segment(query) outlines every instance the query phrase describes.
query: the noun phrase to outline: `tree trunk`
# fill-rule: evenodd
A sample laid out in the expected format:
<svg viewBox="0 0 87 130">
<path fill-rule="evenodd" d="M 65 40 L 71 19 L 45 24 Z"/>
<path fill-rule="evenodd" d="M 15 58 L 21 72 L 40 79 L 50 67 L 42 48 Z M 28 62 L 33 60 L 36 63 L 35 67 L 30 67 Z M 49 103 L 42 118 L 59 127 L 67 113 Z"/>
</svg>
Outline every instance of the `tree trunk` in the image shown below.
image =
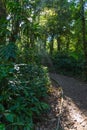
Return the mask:
<svg viewBox="0 0 87 130">
<path fill-rule="evenodd" d="M 61 50 L 60 39 L 61 38 L 57 37 L 57 51 L 60 51 Z"/>
<path fill-rule="evenodd" d="M 3 30 L 3 33 L 0 33 L 0 44 L 2 44 L 6 42 L 6 29 L 7 25 L 6 24 L 6 18 L 7 14 L 6 13 L 6 9 L 2 0 L 0 0 L 0 29 Z"/>
<path fill-rule="evenodd" d="M 15 47 L 9 51 L 12 51 L 9 53 L 12 53 L 13 55 L 10 54 L 9 59 L 7 60 L 15 62 L 16 58 L 16 57 L 13 56 L 16 55 L 16 47 L 15 49 L 16 44 L 15 44 L 18 38 L 19 32 L 19 27 L 20 21 L 17 17 L 17 14 L 13 14 L 12 21 L 12 26 L 11 35 L 9 37 L 9 43 Z M 20 1 L 15 1 L 18 2 Z"/>
<path fill-rule="evenodd" d="M 44 41 L 44 48 L 46 51 L 46 36 L 45 34 Z"/>
<path fill-rule="evenodd" d="M 6 18 L 6 9 L 2 0 L 0 0 L 0 20 L 2 18 Z"/>
<path fill-rule="evenodd" d="M 33 31 L 30 36 L 30 46 L 33 47 L 34 47 L 34 36 Z"/>
<path fill-rule="evenodd" d="M 75 46 L 75 51 L 78 52 L 79 52 L 79 48 L 81 47 L 79 47 L 81 42 L 80 37 L 79 35 Z"/>
<path fill-rule="evenodd" d="M 50 43 L 50 54 L 52 55 L 53 54 L 54 44 L 54 36 L 52 35 Z"/>
<path fill-rule="evenodd" d="M 13 27 L 11 34 L 9 38 L 9 42 L 11 43 L 15 43 L 18 37 L 19 29 L 19 21 L 17 20 L 16 22 L 14 17 L 12 25 Z"/>
<path fill-rule="evenodd" d="M 66 47 L 67 53 L 69 50 L 69 36 L 67 36 L 67 40 Z"/>
</svg>

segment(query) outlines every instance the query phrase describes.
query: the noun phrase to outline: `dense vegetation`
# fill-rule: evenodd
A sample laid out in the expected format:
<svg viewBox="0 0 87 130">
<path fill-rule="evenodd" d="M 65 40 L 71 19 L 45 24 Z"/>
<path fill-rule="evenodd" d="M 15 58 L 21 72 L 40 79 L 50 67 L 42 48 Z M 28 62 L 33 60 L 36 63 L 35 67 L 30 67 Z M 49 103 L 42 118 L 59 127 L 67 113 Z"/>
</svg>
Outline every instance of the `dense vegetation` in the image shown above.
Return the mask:
<svg viewBox="0 0 87 130">
<path fill-rule="evenodd" d="M 47 69 L 42 65 L 48 66 L 52 70 L 54 70 L 59 73 L 73 75 L 82 77 L 87 80 L 87 20 L 87 4 L 86 0 L 27 0 L 1 0 L 0 3 L 0 129 L 5 130 L 3 129 L 9 130 L 7 129 L 18 130 L 30 130 L 34 129 L 34 125 L 36 118 L 40 118 L 40 116 L 44 110 L 48 109 L 48 105 L 45 103 L 44 99 L 47 95 L 47 90 L 50 83 L 49 82 L 48 74 Z"/>
<path fill-rule="evenodd" d="M 33 129 L 35 120 L 40 118 L 42 112 L 50 107 L 44 102 L 44 98 L 48 97 L 47 96 L 47 88 L 49 85 L 48 78 L 47 74 L 46 69 L 36 65 L 28 64 L 29 65 L 23 64 L 19 64 L 14 66 L 13 64 L 10 65 L 8 65 L 0 66 L 0 120 L 2 124 L 1 123 L 0 127 L 3 127 L 3 125 L 6 125 L 6 130 L 13 129 L 13 130 L 17 130 L 21 129 L 26 130 Z"/>
</svg>

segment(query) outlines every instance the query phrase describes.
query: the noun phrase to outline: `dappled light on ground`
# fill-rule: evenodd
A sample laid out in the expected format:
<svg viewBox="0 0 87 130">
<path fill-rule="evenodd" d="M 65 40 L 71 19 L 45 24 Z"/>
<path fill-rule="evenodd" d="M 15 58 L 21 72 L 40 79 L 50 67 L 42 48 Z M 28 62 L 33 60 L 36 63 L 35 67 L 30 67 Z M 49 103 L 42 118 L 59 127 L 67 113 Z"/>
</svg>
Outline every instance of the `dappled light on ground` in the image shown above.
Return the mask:
<svg viewBox="0 0 87 130">
<path fill-rule="evenodd" d="M 65 97 L 63 107 L 64 110 L 62 119 L 63 121 L 64 129 L 67 130 L 87 130 L 87 118 L 84 114 L 78 107 L 72 99 L 68 97 Z"/>
<path fill-rule="evenodd" d="M 80 82 L 77 80 L 76 80 L 73 78 L 65 76 L 54 74 L 51 73 L 50 76 L 59 83 L 60 86 L 62 86 L 64 93 L 64 100 L 63 109 L 62 120 L 62 124 L 64 128 L 64 130 L 87 130 L 87 106 L 86 108 L 87 104 L 87 100 L 86 102 L 87 98 L 87 84 L 85 83 Z"/>
<path fill-rule="evenodd" d="M 61 114 L 61 104 L 62 106 L 61 101 L 61 96 L 60 95 L 61 93 L 58 88 L 55 87 L 55 84 L 54 84 L 50 87 L 49 92 L 49 94 L 48 99 L 46 99 L 50 106 L 51 106 L 49 110 L 46 114 L 47 115 L 42 115 L 44 116 L 40 118 L 43 119 L 42 121 L 37 123 L 36 126 L 35 130 L 57 130 L 57 128 L 60 128 L 60 121 L 59 121 Z M 61 128 L 60 130 L 62 130 Z"/>
</svg>

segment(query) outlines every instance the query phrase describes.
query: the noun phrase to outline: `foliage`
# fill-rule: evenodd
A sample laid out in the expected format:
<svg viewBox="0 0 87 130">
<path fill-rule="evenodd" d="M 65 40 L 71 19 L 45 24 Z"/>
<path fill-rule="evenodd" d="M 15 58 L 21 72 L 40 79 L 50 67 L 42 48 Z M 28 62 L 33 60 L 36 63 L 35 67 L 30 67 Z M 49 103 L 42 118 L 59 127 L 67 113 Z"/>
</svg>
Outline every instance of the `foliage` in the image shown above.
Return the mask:
<svg viewBox="0 0 87 130">
<path fill-rule="evenodd" d="M 4 45 L 0 46 L 0 53 L 1 61 L 2 63 L 4 59 L 4 62 L 9 60 L 12 59 L 16 59 L 17 54 L 16 56 L 18 50 L 17 46 L 13 43 L 9 43 L 9 44 L 2 46 Z"/>
<path fill-rule="evenodd" d="M 0 125 L 1 128 L 3 124 L 4 126 L 5 124 L 6 130 L 10 129 L 17 130 L 31 130 L 33 129 L 33 125 L 34 119 L 38 118 L 44 110 L 45 110 L 49 108 L 47 104 L 45 103 L 43 99 L 47 96 L 47 86 L 49 85 L 49 81 L 46 69 L 40 66 L 29 64 L 30 65 L 22 64 L 15 65 L 11 64 L 13 65 L 1 65 L 0 68 L 0 120 L 2 125 Z"/>
<path fill-rule="evenodd" d="M 80 76 L 79 75 L 81 76 L 84 69 L 84 60 L 82 59 L 84 59 L 82 55 L 80 58 L 80 55 L 77 59 L 77 54 L 75 57 L 75 52 L 70 54 L 71 53 L 68 54 L 64 52 L 58 53 L 59 52 L 55 53 L 52 57 L 53 62 L 57 71 L 63 74 L 69 75 L 70 74 L 75 76 L 76 75 Z"/>
<path fill-rule="evenodd" d="M 47 96 L 47 86 L 49 85 L 49 81 L 48 77 L 47 72 L 41 65 L 41 61 L 46 63 L 50 61 L 48 56 L 52 57 L 53 63 L 55 65 L 53 69 L 64 74 L 81 75 L 87 67 L 87 52 L 86 50 L 87 46 L 86 44 L 87 38 L 86 34 L 87 30 L 86 25 L 87 27 L 86 14 L 87 14 L 86 1 L 80 1 L 70 0 L 72 1 L 65 0 L 61 1 L 61 0 L 19 0 L 1 0 L 0 3 L 0 62 L 1 63 L 0 67 L 0 130 L 6 128 L 6 130 L 12 129 L 13 130 L 32 130 L 35 119 L 39 118 L 43 111 L 43 110 L 47 110 L 48 106 L 43 99 Z"/>
<path fill-rule="evenodd" d="M 22 63 L 22 61 L 27 64 L 31 63 L 32 64 L 36 64 L 40 65 L 41 63 L 41 54 L 39 52 L 37 47 L 36 46 L 32 48 L 25 47 L 28 45 L 24 44 L 26 45 L 21 45 L 21 46 L 18 51 L 17 56 L 17 63 Z M 21 50 L 22 50 L 22 51 L 21 52 Z"/>
</svg>

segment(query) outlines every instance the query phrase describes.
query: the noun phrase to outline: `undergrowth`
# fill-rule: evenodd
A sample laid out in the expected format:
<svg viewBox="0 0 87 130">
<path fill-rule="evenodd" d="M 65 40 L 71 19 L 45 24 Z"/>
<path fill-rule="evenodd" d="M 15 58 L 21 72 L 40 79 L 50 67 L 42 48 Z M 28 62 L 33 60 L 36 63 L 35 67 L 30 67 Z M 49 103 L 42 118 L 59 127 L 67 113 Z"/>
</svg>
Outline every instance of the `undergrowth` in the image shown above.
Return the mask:
<svg viewBox="0 0 87 130">
<path fill-rule="evenodd" d="M 52 56 L 52 60 L 56 71 L 57 72 L 61 74 L 72 76 L 82 77 L 84 72 L 84 63 L 85 65 L 83 58 L 84 60 L 83 56 L 79 56 L 78 59 L 75 55 L 64 53 L 65 52 L 57 53 L 59 52 L 53 54 L 55 55 Z"/>
<path fill-rule="evenodd" d="M 45 103 L 44 98 L 47 98 L 47 90 L 50 83 L 48 76 L 47 69 L 41 66 L 39 66 L 31 64 L 18 64 L 18 65 L 11 64 L 9 65 L 0 65 L 0 130 L 34 130 L 34 124 L 35 120 L 33 119 L 38 119 L 44 111 L 46 111 L 49 107 L 47 103 Z"/>
</svg>

